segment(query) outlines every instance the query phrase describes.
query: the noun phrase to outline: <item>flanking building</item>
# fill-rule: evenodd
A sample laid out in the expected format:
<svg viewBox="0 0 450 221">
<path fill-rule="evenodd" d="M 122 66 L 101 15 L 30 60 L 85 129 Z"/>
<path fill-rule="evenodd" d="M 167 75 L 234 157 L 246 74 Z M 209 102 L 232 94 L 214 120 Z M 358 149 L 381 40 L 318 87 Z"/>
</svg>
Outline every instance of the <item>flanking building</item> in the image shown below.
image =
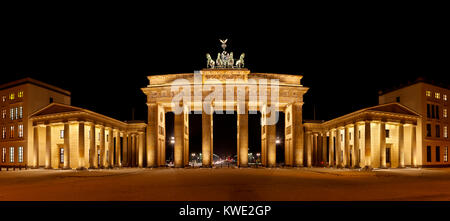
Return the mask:
<svg viewBox="0 0 450 221">
<path fill-rule="evenodd" d="M 62 89 L 31 78 L 27 78 L 0 85 L 0 108 L 1 112 L 0 127 L 2 134 L 0 141 L 0 149 L 2 153 L 0 161 L 0 166 L 17 167 L 68 168 L 76 169 L 91 168 L 104 168 L 116 166 L 142 166 L 143 149 L 145 145 L 145 136 L 146 124 L 142 122 L 122 122 L 88 110 L 71 106 L 71 92 Z"/>
<path fill-rule="evenodd" d="M 382 104 L 393 102 L 397 102 L 406 106 L 415 111 L 422 116 L 418 129 L 418 141 L 422 147 L 420 150 L 419 160 L 423 166 L 450 166 L 448 155 L 448 150 L 450 143 L 448 132 L 449 123 L 450 123 L 448 115 L 450 91 L 448 87 L 443 87 L 427 82 L 422 79 L 418 79 L 416 82 L 409 84 L 397 89 L 381 93 L 379 97 L 379 103 Z"/>
</svg>

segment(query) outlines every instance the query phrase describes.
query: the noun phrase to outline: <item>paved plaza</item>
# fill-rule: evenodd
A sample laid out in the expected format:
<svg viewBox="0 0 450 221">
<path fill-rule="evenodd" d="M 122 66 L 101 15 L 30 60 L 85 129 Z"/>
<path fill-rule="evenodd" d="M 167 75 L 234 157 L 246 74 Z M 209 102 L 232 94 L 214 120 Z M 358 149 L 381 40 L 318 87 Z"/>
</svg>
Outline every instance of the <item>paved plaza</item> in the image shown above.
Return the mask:
<svg viewBox="0 0 450 221">
<path fill-rule="evenodd" d="M 345 169 L 313 168 L 292 168 L 288 169 L 280 168 L 250 168 L 186 169 L 157 168 L 159 169 L 132 169 L 86 170 L 82 171 L 70 170 L 43 170 L 0 171 L 0 201 L 19 200 L 53 200 L 122 201 L 146 200 L 171 201 L 193 201 L 200 200 L 239 201 L 243 200 L 258 201 L 339 200 L 450 200 L 450 168 L 420 169 L 396 169 L 364 171 Z"/>
</svg>

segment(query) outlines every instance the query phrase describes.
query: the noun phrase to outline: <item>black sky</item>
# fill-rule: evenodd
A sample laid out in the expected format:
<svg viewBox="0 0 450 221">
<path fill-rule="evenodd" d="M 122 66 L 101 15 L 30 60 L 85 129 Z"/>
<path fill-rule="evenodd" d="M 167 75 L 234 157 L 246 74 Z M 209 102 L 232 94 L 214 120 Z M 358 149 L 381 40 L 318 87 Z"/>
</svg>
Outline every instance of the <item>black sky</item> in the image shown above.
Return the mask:
<svg viewBox="0 0 450 221">
<path fill-rule="evenodd" d="M 307 7 L 296 5 L 247 5 L 244 9 L 221 5 L 193 10 L 185 4 L 174 3 L 171 7 L 161 8 L 155 5 L 138 6 L 108 5 L 42 5 L 5 8 L 6 12 L 2 14 L 0 83 L 29 76 L 72 91 L 72 105 L 86 108 L 122 120 L 130 120 L 135 109 L 135 120 L 146 120 L 145 97 L 139 88 L 147 86 L 147 75 L 191 72 L 205 68 L 205 53 L 217 54 L 220 50 L 219 38 L 229 38 L 228 49 L 237 55 L 245 51 L 247 67 L 253 72 L 271 72 L 303 75 L 303 85 L 311 89 L 305 96 L 304 119 L 312 119 L 315 105 L 317 119 L 327 120 L 377 103 L 378 91 L 395 87 L 422 76 L 439 83 L 449 85 L 448 53 L 449 49 L 448 18 L 439 5 L 428 6 L 418 5 L 354 5 Z"/>
</svg>

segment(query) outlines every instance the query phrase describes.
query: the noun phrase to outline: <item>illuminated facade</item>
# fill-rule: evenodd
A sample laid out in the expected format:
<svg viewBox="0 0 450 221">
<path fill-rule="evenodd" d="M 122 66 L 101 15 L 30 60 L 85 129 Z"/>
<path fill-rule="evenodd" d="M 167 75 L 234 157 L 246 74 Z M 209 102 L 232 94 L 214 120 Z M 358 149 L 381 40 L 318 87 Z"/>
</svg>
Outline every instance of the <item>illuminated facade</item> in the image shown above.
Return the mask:
<svg viewBox="0 0 450 221">
<path fill-rule="evenodd" d="M 42 82 L 29 78 L 23 79 L 0 85 L 0 97 L 1 95 L 0 105 L 1 116 L 0 123 L 0 128 L 2 135 L 0 138 L 0 149 L 2 153 L 0 160 L 0 165 L 5 166 L 24 166 L 28 165 L 33 156 L 29 154 L 29 148 L 33 147 L 33 141 L 32 137 L 33 131 L 33 127 L 29 119 L 30 114 L 48 105 L 53 102 L 69 105 L 71 101 L 70 92 Z"/>
<path fill-rule="evenodd" d="M 419 150 L 419 159 L 423 166 L 449 166 L 450 164 L 448 158 L 448 148 L 450 145 L 450 141 L 448 135 L 449 120 L 448 113 L 449 104 L 448 97 L 450 94 L 450 89 L 441 87 L 427 83 L 419 79 L 419 81 L 401 88 L 383 93 L 379 97 L 379 103 L 382 104 L 393 102 L 398 102 L 406 106 L 419 113 L 422 117 L 422 118 L 418 125 L 418 141 L 421 147 Z"/>
<path fill-rule="evenodd" d="M 261 111 L 261 121 L 263 125 L 252 125 L 261 127 L 261 159 L 264 166 L 272 167 L 276 165 L 276 125 L 267 123 L 272 116 L 269 111 L 276 105 L 277 110 L 285 113 L 285 166 L 303 166 L 304 142 L 302 116 L 303 96 L 309 89 L 301 84 L 302 76 L 298 75 L 275 74 L 269 73 L 252 73 L 246 69 L 205 69 L 198 73 L 177 74 L 148 76 L 150 84 L 141 90 L 147 95 L 148 115 L 147 144 L 147 167 L 165 166 L 165 113 L 174 111 L 173 99 L 181 94 L 190 98 L 176 105 L 182 105 L 183 112 L 175 115 L 174 125 L 175 143 L 175 167 L 183 167 L 189 164 L 189 115 L 191 111 L 202 115 L 202 163 L 204 167 L 211 167 L 213 163 L 213 121 L 212 114 L 207 112 L 203 105 L 207 99 L 214 111 L 237 111 L 237 165 L 243 167 L 248 166 L 248 113 L 254 111 Z M 263 87 L 257 84 L 263 81 L 268 83 Z M 173 92 L 174 85 L 181 86 Z"/>
</svg>

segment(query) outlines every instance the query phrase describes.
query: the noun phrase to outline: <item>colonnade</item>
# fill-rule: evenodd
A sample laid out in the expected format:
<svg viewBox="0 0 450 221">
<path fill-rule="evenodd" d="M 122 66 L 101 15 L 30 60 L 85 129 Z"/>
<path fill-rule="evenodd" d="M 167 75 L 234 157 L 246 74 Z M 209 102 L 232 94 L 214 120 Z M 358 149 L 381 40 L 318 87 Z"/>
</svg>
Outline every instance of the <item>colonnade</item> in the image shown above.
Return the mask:
<svg viewBox="0 0 450 221">
<path fill-rule="evenodd" d="M 307 166 L 328 166 L 352 168 L 366 167 L 373 168 L 379 168 L 396 167 L 401 168 L 407 166 L 417 167 L 416 125 L 410 123 L 396 122 L 392 122 L 380 120 L 368 120 L 330 126 L 325 130 L 311 130 L 306 132 L 305 140 L 307 157 Z"/>
<path fill-rule="evenodd" d="M 128 131 L 126 128 L 116 127 L 100 122 L 73 120 L 63 120 L 59 122 L 41 122 L 34 125 L 33 134 L 33 155 L 34 167 L 44 166 L 45 168 L 52 169 L 60 168 L 69 169 L 101 168 L 126 167 L 143 167 L 144 158 L 145 138 L 144 132 L 136 131 Z"/>
<path fill-rule="evenodd" d="M 152 167 L 165 166 L 165 115 L 166 111 L 162 104 L 151 103 L 149 105 L 147 137 L 147 166 Z M 303 166 L 303 137 L 302 114 L 302 103 L 289 104 L 284 110 L 285 114 L 285 132 L 286 136 L 285 143 L 285 165 L 290 166 Z M 189 165 L 189 106 L 185 105 L 183 113 L 174 115 L 174 167 L 184 167 Z M 276 167 L 276 125 L 270 125 L 269 121 L 271 113 L 266 111 L 266 105 L 261 110 L 261 157 L 262 165 L 269 167 Z M 237 113 L 237 165 L 241 167 L 248 167 L 248 142 L 249 138 L 248 131 L 248 103 L 240 105 L 236 105 Z M 213 166 L 213 114 L 202 111 L 202 167 L 209 167 Z M 242 112 L 240 108 L 245 108 Z"/>
</svg>

